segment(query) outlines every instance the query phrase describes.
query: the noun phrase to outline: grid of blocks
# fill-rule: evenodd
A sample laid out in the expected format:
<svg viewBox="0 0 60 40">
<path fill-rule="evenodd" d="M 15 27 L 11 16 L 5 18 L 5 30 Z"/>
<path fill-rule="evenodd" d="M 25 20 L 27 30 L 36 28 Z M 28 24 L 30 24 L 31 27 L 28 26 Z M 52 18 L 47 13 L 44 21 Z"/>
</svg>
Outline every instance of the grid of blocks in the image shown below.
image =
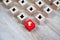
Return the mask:
<svg viewBox="0 0 60 40">
<path fill-rule="evenodd" d="M 16 16 L 20 22 L 24 24 L 26 28 L 30 31 L 34 29 L 36 24 L 35 23 L 32 19 L 29 18 L 32 17 L 34 17 L 34 19 L 40 26 L 40 24 L 43 20 L 44 23 L 46 16 L 47 18 L 49 14 L 51 14 L 54 10 L 58 10 L 57 9 L 60 5 L 60 0 L 33 0 L 35 1 L 31 0 L 14 0 L 16 1 L 8 0 L 3 0 L 4 5 L 5 3 L 6 8 L 10 9 L 8 10 L 14 15 L 12 16 Z M 47 4 L 47 5 L 46 6 L 46 4 Z M 44 14 L 45 14 L 45 15 L 44 16 Z M 29 16 L 30 16 L 31 17 L 29 17 Z M 26 23 L 28 24 L 25 24 Z"/>
</svg>

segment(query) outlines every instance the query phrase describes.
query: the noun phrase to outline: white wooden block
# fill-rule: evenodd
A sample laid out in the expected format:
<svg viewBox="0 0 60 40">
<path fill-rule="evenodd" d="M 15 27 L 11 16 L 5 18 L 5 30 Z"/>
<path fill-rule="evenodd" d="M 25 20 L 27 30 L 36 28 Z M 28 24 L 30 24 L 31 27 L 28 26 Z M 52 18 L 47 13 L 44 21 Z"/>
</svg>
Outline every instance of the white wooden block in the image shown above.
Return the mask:
<svg viewBox="0 0 60 40">
<path fill-rule="evenodd" d="M 58 10 L 57 9 L 60 5 L 60 1 L 59 0 L 55 0 L 51 6 L 54 10 Z"/>
<path fill-rule="evenodd" d="M 12 2 L 12 0 L 3 0 L 3 2 L 6 6 L 11 4 Z"/>
<path fill-rule="evenodd" d="M 21 12 L 23 13 L 20 13 L 17 17 L 20 21 L 24 21 L 27 17 L 28 16 L 24 14 L 26 13 Z"/>
<path fill-rule="evenodd" d="M 45 9 L 44 7 L 44 12 L 48 14 L 49 14 L 54 10 L 50 7 L 48 5 Z"/>
<path fill-rule="evenodd" d="M 18 13 L 19 9 L 15 6 L 14 6 L 9 9 L 12 14 L 14 15 Z"/>
<path fill-rule="evenodd" d="M 37 22 L 39 23 L 45 20 L 45 18 L 40 12 L 39 14 L 35 16 Z"/>
<path fill-rule="evenodd" d="M 28 8 L 27 6 L 27 10 L 31 13 L 35 11 L 37 9 L 33 6 L 31 4 Z"/>
<path fill-rule="evenodd" d="M 45 4 L 44 3 L 42 0 L 37 0 L 39 1 L 35 2 L 37 6 L 41 7 Z"/>
<path fill-rule="evenodd" d="M 19 2 L 21 6 L 25 6 L 27 4 L 27 0 L 19 0 Z"/>
<path fill-rule="evenodd" d="M 58 0 L 56 0 L 52 3 L 55 4 L 58 8 L 60 5 L 60 1 Z"/>
</svg>

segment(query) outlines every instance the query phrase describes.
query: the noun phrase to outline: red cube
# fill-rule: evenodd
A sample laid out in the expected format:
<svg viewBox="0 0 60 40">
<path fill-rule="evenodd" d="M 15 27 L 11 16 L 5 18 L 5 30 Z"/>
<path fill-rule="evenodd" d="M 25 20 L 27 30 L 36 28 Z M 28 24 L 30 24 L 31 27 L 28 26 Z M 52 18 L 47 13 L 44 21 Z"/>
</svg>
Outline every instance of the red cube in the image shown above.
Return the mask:
<svg viewBox="0 0 60 40">
<path fill-rule="evenodd" d="M 28 20 L 24 23 L 25 27 L 29 30 L 27 31 L 32 31 L 35 27 L 35 23 L 30 19 Z"/>
</svg>

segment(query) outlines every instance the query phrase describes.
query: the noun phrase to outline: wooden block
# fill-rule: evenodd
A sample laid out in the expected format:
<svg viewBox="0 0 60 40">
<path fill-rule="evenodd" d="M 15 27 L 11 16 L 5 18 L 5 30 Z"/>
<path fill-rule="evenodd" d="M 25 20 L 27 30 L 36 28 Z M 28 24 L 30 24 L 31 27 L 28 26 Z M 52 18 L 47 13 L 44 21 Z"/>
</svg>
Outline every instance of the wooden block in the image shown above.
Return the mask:
<svg viewBox="0 0 60 40">
<path fill-rule="evenodd" d="M 19 0 L 19 4 L 22 6 L 25 6 L 27 4 L 27 0 Z"/>
<path fill-rule="evenodd" d="M 35 27 L 35 25 L 34 21 L 33 21 L 30 19 L 24 22 L 24 26 L 26 27 L 28 31 L 32 31 Z"/>
<path fill-rule="evenodd" d="M 28 11 L 30 15 L 35 14 L 33 13 L 37 10 L 36 9 L 33 5 L 31 5 L 27 7 L 27 11 Z"/>
<path fill-rule="evenodd" d="M 7 8 L 9 8 L 13 5 L 12 0 L 3 0 L 3 2 Z"/>
<path fill-rule="evenodd" d="M 60 5 L 60 1 L 58 0 L 56 0 L 56 2 L 55 0 L 51 6 L 55 11 Z"/>
<path fill-rule="evenodd" d="M 41 0 L 37 0 L 39 1 L 35 2 L 36 6 L 35 7 L 40 10 L 41 9 L 43 8 L 44 4 L 45 3 Z"/>
<path fill-rule="evenodd" d="M 49 14 L 54 10 L 50 7 L 48 6 L 46 7 L 45 7 L 43 11 L 45 12 L 43 13 Z"/>
<path fill-rule="evenodd" d="M 27 15 L 24 15 L 26 14 L 22 12 L 22 14 L 21 12 L 18 16 L 17 14 L 17 18 L 18 18 L 20 22 L 25 23 L 23 22 L 27 19 Z"/>
<path fill-rule="evenodd" d="M 35 18 L 38 23 L 39 25 L 40 23 L 41 22 L 45 20 L 45 18 L 40 12 L 39 14 L 35 16 Z"/>
<path fill-rule="evenodd" d="M 15 6 L 14 6 L 9 9 L 10 11 L 13 15 L 17 15 L 19 11 L 19 9 Z"/>
</svg>

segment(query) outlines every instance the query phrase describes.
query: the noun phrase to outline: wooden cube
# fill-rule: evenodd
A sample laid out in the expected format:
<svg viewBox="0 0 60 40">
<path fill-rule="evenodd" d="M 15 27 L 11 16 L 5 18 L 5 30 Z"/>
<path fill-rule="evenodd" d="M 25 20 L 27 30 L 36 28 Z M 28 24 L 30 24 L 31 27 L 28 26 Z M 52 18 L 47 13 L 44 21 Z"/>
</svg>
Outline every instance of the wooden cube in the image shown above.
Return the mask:
<svg viewBox="0 0 60 40">
<path fill-rule="evenodd" d="M 45 19 L 45 18 L 40 12 L 39 14 L 35 16 L 35 18 L 38 23 L 39 25 L 41 21 L 42 23 Z"/>
<path fill-rule="evenodd" d="M 54 10 L 50 7 L 48 6 L 44 8 L 44 13 L 49 14 Z"/>
<path fill-rule="evenodd" d="M 27 15 L 24 14 L 26 13 L 21 12 L 23 13 L 21 13 L 16 17 L 18 18 L 20 22 L 25 23 L 23 22 L 27 19 Z"/>
<path fill-rule="evenodd" d="M 13 15 L 17 15 L 19 11 L 19 9 L 15 6 L 14 6 L 9 9 L 10 11 Z"/>
<path fill-rule="evenodd" d="M 36 6 L 36 8 L 40 10 L 41 9 L 43 8 L 44 4 L 45 3 L 41 0 L 37 0 L 39 1 L 35 2 Z"/>
<path fill-rule="evenodd" d="M 13 3 L 12 4 L 12 0 L 3 0 L 3 2 L 7 8 L 10 8 L 11 7 Z"/>
<path fill-rule="evenodd" d="M 28 8 L 27 6 L 27 10 L 31 16 L 36 10 L 36 8 L 32 5 L 31 4 Z"/>
<path fill-rule="evenodd" d="M 32 31 L 35 27 L 35 25 L 34 21 L 33 21 L 30 19 L 24 22 L 24 26 L 26 27 L 28 31 Z"/>
<path fill-rule="evenodd" d="M 19 4 L 22 6 L 25 6 L 27 4 L 27 0 L 19 0 Z"/>
<path fill-rule="evenodd" d="M 59 0 L 55 0 L 52 5 L 51 7 L 55 10 L 60 6 L 60 1 Z"/>
</svg>

